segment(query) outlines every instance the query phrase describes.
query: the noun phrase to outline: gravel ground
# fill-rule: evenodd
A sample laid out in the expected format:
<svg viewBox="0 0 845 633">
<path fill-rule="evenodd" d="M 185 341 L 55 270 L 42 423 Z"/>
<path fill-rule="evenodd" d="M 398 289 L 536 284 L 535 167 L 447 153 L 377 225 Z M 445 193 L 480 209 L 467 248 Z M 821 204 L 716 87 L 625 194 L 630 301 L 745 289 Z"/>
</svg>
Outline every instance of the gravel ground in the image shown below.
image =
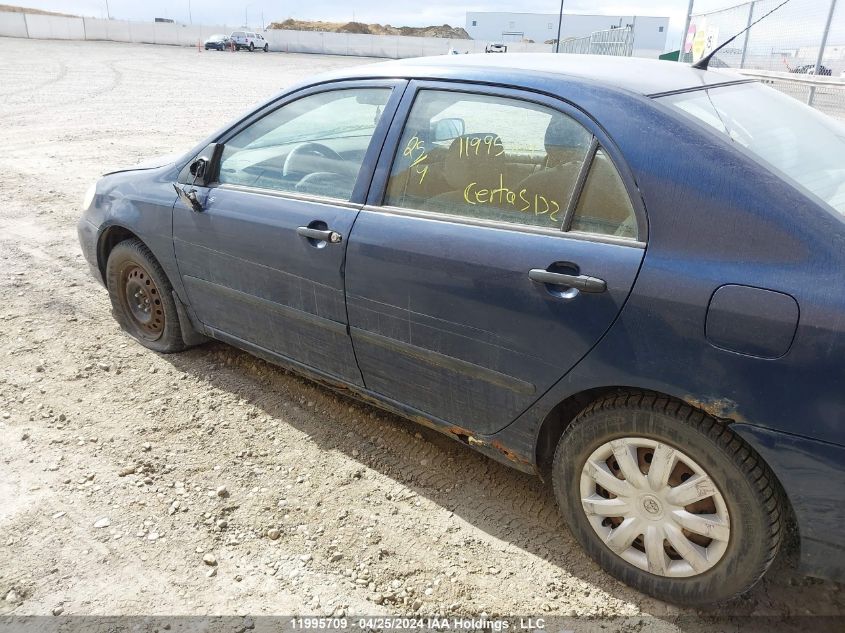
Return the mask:
<svg viewBox="0 0 845 633">
<path fill-rule="evenodd" d="M 661 630 L 692 630 L 700 625 L 678 616 L 697 615 L 645 597 L 610 578 L 582 553 L 558 517 L 549 491 L 536 479 L 511 470 L 429 430 L 338 395 L 223 344 L 212 343 L 179 355 L 159 356 L 136 345 L 111 319 L 106 292 L 90 277 L 76 242 L 75 225 L 85 188 L 103 171 L 158 154 L 181 150 L 279 89 L 316 72 L 373 60 L 303 55 L 224 53 L 128 44 L 0 39 L 0 263 L 0 614 L 436 614 L 550 614 L 601 617 L 634 616 Z M 775 616 L 845 614 L 841 585 L 800 577 L 783 557 L 762 584 L 727 610 L 698 613 Z"/>
</svg>

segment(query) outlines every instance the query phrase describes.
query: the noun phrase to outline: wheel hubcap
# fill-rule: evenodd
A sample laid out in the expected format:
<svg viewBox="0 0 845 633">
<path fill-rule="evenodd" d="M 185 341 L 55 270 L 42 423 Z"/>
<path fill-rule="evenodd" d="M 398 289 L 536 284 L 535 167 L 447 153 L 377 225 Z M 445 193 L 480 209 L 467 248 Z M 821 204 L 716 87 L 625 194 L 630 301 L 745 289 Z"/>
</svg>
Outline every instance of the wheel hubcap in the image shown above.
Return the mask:
<svg viewBox="0 0 845 633">
<path fill-rule="evenodd" d="M 160 295 L 158 288 L 146 270 L 134 264 L 126 269 L 123 276 L 124 296 L 129 313 L 140 335 L 150 340 L 156 340 L 161 336 L 165 325 L 165 317 Z"/>
<path fill-rule="evenodd" d="M 590 524 L 607 547 L 629 563 L 655 575 L 671 577 L 686 577 L 701 574 L 714 566 L 724 556 L 730 537 L 730 519 L 724 498 L 704 469 L 680 450 L 647 438 L 628 437 L 613 440 L 602 445 L 593 452 L 583 466 L 580 483 L 582 505 Z"/>
</svg>

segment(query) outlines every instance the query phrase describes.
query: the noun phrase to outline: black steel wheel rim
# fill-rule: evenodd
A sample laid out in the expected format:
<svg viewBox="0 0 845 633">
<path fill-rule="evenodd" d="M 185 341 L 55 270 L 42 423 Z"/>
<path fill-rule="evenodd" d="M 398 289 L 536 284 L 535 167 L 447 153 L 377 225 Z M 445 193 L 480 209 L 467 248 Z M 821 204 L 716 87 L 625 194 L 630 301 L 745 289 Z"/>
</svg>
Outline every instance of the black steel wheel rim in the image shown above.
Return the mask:
<svg viewBox="0 0 845 633">
<path fill-rule="evenodd" d="M 147 271 L 136 263 L 125 268 L 121 277 L 122 294 L 125 304 L 127 314 L 138 335 L 148 340 L 157 340 L 162 336 L 165 326 L 165 315 L 160 293 L 154 281 Z"/>
</svg>

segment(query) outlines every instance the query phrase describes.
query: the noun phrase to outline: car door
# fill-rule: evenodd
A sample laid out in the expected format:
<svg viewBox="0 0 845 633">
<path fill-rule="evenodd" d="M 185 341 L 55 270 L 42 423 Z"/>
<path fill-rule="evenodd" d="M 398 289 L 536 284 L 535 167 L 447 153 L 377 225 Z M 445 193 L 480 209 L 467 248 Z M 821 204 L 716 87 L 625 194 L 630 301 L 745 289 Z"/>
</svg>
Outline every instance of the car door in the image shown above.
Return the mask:
<svg viewBox="0 0 845 633">
<path fill-rule="evenodd" d="M 217 175 L 210 187 L 199 187 L 198 197 L 204 204 L 199 212 L 177 201 L 173 215 L 173 236 L 176 258 L 189 301 L 199 320 L 219 338 L 238 344 L 249 344 L 354 384 L 362 384 L 348 335 L 344 291 L 343 264 L 348 235 L 363 202 L 375 162 L 404 82 L 392 81 L 356 82 L 327 85 L 296 93 L 250 117 L 220 139 L 215 153 L 219 158 L 211 168 Z"/>
<path fill-rule="evenodd" d="M 585 114 L 561 101 L 522 91 L 433 82 L 411 82 L 386 140 L 366 207 L 359 213 L 347 248 L 346 287 L 351 337 L 367 388 L 446 423 L 482 434 L 494 433 L 511 422 L 588 353 L 615 320 L 631 290 L 644 254 L 647 224 L 635 186 L 611 142 Z"/>
</svg>

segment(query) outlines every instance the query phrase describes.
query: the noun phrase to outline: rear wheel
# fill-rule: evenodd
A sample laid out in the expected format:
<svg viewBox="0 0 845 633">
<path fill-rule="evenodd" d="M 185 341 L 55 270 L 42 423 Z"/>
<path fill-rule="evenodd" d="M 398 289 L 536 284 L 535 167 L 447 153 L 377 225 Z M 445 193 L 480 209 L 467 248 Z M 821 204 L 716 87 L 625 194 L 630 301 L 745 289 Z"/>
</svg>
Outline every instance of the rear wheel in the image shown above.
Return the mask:
<svg viewBox="0 0 845 633">
<path fill-rule="evenodd" d="M 124 241 L 115 246 L 109 256 L 106 268 L 106 280 L 115 318 L 121 326 L 144 346 L 159 352 L 168 353 L 180 351 L 185 348 L 171 284 L 153 255 L 141 241 L 133 239 Z"/>
<path fill-rule="evenodd" d="M 254 51 L 255 47 L 253 42 L 250 42 L 249 47 L 249 51 L 252 52 Z"/>
<path fill-rule="evenodd" d="M 759 456 L 724 424 L 676 400 L 645 393 L 628 393 L 600 400 L 581 413 L 565 432 L 557 448 L 553 468 L 553 487 L 563 514 L 579 542 L 602 567 L 627 584 L 666 601 L 692 605 L 723 601 L 748 590 L 762 577 L 779 549 L 782 531 L 781 494 L 773 475 Z"/>
</svg>

